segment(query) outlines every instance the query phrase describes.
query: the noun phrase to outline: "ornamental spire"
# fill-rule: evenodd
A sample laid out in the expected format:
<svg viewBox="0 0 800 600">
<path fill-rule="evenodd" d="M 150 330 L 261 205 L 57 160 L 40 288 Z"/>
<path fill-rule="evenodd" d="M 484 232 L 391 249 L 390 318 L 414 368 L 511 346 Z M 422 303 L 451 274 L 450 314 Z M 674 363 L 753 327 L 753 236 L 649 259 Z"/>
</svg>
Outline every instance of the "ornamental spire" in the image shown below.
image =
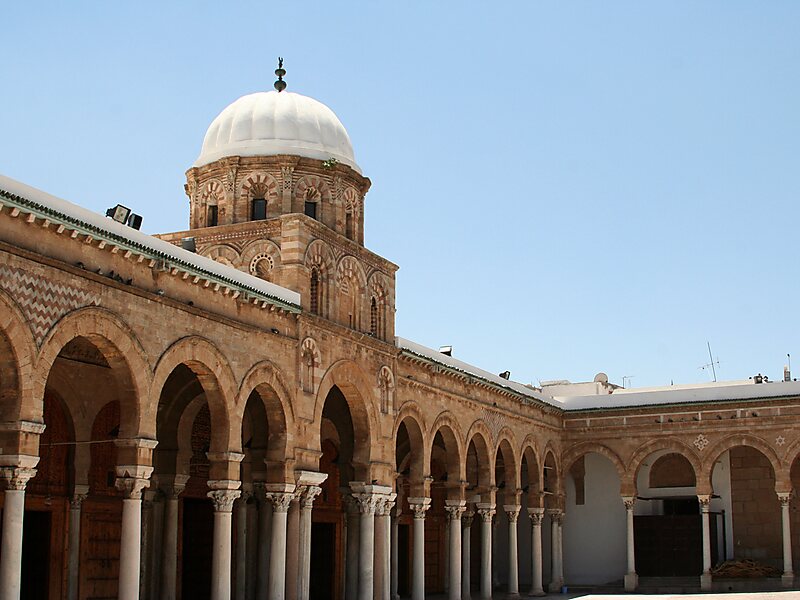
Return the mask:
<svg viewBox="0 0 800 600">
<path fill-rule="evenodd" d="M 286 70 L 283 67 L 283 58 L 278 56 L 278 68 L 274 71 L 278 79 L 274 84 L 275 88 L 279 93 L 286 89 L 287 85 L 283 78 L 286 74 Z"/>
</svg>

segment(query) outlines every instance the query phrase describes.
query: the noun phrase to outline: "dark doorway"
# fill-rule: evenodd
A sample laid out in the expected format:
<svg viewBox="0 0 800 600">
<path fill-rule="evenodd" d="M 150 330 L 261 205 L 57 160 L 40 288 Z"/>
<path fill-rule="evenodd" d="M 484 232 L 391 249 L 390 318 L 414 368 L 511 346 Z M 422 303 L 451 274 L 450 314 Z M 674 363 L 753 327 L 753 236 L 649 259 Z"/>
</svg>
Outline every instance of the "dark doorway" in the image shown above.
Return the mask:
<svg viewBox="0 0 800 600">
<path fill-rule="evenodd" d="M 22 562 L 21 581 L 21 600 L 47 600 L 49 593 L 49 578 L 51 519 L 51 512 L 26 511 L 24 515 L 23 528 Z"/>
<path fill-rule="evenodd" d="M 409 525 L 399 524 L 398 527 L 398 594 L 402 597 L 411 596 L 411 572 L 410 557 L 411 555 Z"/>
<path fill-rule="evenodd" d="M 182 577 L 181 581 L 182 591 L 181 597 L 185 599 L 210 599 L 211 587 L 212 556 L 213 540 L 213 506 L 210 500 L 185 498 L 183 502 L 182 568 Z"/>
<path fill-rule="evenodd" d="M 336 562 L 335 523 L 312 523 L 311 538 L 310 598 L 322 600 L 334 600 L 336 593 L 334 586 L 334 573 Z"/>
</svg>

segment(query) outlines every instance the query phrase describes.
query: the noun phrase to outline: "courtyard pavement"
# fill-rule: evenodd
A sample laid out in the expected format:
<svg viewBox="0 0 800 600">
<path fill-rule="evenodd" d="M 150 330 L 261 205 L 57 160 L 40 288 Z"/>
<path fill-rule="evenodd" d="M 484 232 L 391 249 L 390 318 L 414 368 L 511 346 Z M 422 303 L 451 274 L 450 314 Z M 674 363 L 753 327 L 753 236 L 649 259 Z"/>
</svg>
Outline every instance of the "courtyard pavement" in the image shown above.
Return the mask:
<svg viewBox="0 0 800 600">
<path fill-rule="evenodd" d="M 740 592 L 720 593 L 716 592 L 710 593 L 674 594 L 607 594 L 585 593 L 548 594 L 541 598 L 560 598 L 564 600 L 578 598 L 582 600 L 800 600 L 800 591 L 778 591 L 774 592 Z M 435 596 L 425 596 L 431 600 L 445 600 L 447 595 L 437 595 Z M 492 600 L 506 600 L 505 593 L 493 595 Z M 478 596 L 474 594 L 473 599 L 478 600 Z M 524 594 L 520 598 L 527 598 L 528 596 Z"/>
</svg>

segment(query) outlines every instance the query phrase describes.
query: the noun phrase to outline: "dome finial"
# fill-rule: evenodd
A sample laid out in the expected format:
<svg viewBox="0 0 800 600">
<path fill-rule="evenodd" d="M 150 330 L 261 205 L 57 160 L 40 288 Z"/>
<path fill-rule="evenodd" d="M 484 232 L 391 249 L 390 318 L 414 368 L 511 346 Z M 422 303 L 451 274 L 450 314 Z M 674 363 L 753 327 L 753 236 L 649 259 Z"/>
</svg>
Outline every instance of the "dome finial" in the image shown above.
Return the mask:
<svg viewBox="0 0 800 600">
<path fill-rule="evenodd" d="M 286 89 L 287 85 L 283 80 L 283 76 L 286 76 L 286 71 L 283 67 L 283 58 L 278 56 L 278 68 L 274 71 L 278 79 L 274 84 L 275 88 L 279 93 Z"/>
</svg>

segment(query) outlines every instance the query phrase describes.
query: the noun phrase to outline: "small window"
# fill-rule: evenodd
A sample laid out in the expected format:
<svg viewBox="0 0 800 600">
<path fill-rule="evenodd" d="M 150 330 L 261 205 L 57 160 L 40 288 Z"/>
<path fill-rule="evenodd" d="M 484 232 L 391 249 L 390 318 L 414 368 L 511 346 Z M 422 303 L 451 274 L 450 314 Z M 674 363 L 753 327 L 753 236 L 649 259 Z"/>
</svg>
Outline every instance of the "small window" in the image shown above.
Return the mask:
<svg viewBox="0 0 800 600">
<path fill-rule="evenodd" d="M 207 224 L 209 227 L 218 226 L 218 205 L 209 205 L 208 208 L 207 218 L 208 222 Z"/>
<path fill-rule="evenodd" d="M 348 239 L 355 240 L 354 223 L 354 216 L 352 212 L 346 212 L 346 219 L 345 234 Z"/>
<path fill-rule="evenodd" d="M 310 217 L 317 220 L 317 203 L 312 201 L 305 201 L 305 215 Z"/>
<path fill-rule="evenodd" d="M 252 201 L 252 209 L 251 220 L 262 220 L 266 219 L 266 200 L 262 198 L 254 198 Z"/>
<path fill-rule="evenodd" d="M 370 313 L 370 334 L 376 338 L 378 334 L 378 309 L 376 299 L 374 296 L 371 300 Z"/>
</svg>

